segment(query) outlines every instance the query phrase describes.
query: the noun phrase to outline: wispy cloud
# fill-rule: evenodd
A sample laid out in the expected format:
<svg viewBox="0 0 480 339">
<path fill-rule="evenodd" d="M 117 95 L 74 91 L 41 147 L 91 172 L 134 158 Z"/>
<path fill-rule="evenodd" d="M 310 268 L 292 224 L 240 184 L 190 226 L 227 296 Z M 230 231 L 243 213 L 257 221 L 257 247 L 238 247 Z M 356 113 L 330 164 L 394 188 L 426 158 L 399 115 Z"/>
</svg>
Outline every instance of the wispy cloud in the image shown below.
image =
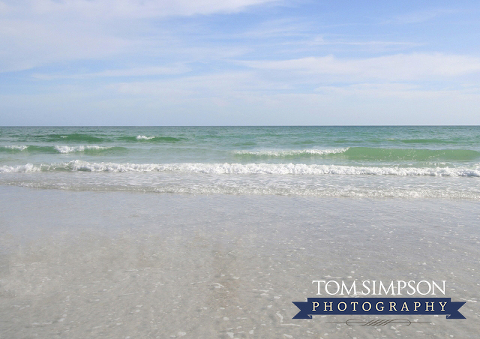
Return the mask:
<svg viewBox="0 0 480 339">
<path fill-rule="evenodd" d="M 174 79 L 151 81 L 140 81 L 124 82 L 109 86 L 123 94 L 144 95 L 156 95 L 168 93 L 172 91 L 198 97 L 228 97 L 235 93 L 240 93 L 265 92 L 269 92 L 281 90 L 291 90 L 293 88 L 287 84 L 283 84 L 260 77 L 254 72 L 250 71 L 226 72 L 215 74 L 188 76 Z"/>
<path fill-rule="evenodd" d="M 125 38 L 109 33 L 101 23 L 91 23 L 87 24 L 77 21 L 58 22 L 58 20 L 30 20 L 26 18 L 16 18 L 8 19 L 2 18 L 0 22 L 0 44 L 4 52 L 0 54 L 0 71 L 11 71 L 32 68 L 50 62 L 60 62 L 69 60 L 95 58 L 102 58 L 122 51 L 126 51 L 136 43 Z"/>
<path fill-rule="evenodd" d="M 395 24 L 413 24 L 420 23 L 432 20 L 441 16 L 452 14 L 458 12 L 457 10 L 448 9 L 442 8 L 435 8 L 437 9 L 432 9 L 420 11 L 411 12 L 406 14 L 398 15 L 390 19 L 385 21 L 384 23 Z"/>
<path fill-rule="evenodd" d="M 208 15 L 218 13 L 235 13 L 253 6 L 279 2 L 275 0 L 180 0 L 176 1 L 158 0 L 69 0 L 62 1 L 43 0 L 4 0 L 0 5 L 0 43 L 3 51 L 0 55 L 0 72 L 23 70 L 40 66 L 48 63 L 87 59 L 97 60 L 114 56 L 130 54 L 134 51 L 140 53 L 151 47 L 153 38 L 156 47 L 168 51 L 175 39 L 169 29 L 157 27 L 150 19 L 163 19 L 174 16 Z"/>
<path fill-rule="evenodd" d="M 188 0 L 178 0 L 174 1 L 166 0 L 67 0 L 63 1 L 45 0 L 20 0 L 16 1 L 8 0 L 4 0 L 3 4 L 5 8 L 27 10 L 33 14 L 40 15 L 54 15 L 71 13 L 77 16 L 94 17 L 106 19 L 113 17 L 122 17 L 139 18 L 156 17 L 176 15 L 186 15 L 222 13 L 229 13 L 241 11 L 248 7 L 267 3 L 278 2 L 278 0 L 198 0 L 194 1 Z"/>
<path fill-rule="evenodd" d="M 182 64 L 162 67 L 145 67 L 122 69 L 114 69 L 91 73 L 69 74 L 60 73 L 58 74 L 47 73 L 49 74 L 36 73 L 32 75 L 33 78 L 43 80 L 68 79 L 84 79 L 118 77 L 147 77 L 166 75 L 176 75 L 189 72 L 192 69 Z"/>
<path fill-rule="evenodd" d="M 332 55 L 323 57 L 309 57 L 289 60 L 271 61 L 245 61 L 241 63 L 254 69 L 287 72 L 300 76 L 322 75 L 331 76 L 329 80 L 357 81 L 374 80 L 397 81 L 426 80 L 431 78 L 459 76 L 464 74 L 480 72 L 480 58 L 460 55 L 447 55 L 439 53 L 425 54 L 415 53 L 411 54 L 401 54 L 363 59 L 337 58 Z"/>
<path fill-rule="evenodd" d="M 328 39 L 323 36 L 316 36 L 310 43 L 313 45 L 321 45 L 325 46 L 338 45 L 361 46 L 376 47 L 380 46 L 381 47 L 408 47 L 408 48 L 416 46 L 421 46 L 422 44 L 412 42 L 402 41 L 377 41 L 373 40 L 361 41 L 355 41 L 343 39 Z"/>
</svg>

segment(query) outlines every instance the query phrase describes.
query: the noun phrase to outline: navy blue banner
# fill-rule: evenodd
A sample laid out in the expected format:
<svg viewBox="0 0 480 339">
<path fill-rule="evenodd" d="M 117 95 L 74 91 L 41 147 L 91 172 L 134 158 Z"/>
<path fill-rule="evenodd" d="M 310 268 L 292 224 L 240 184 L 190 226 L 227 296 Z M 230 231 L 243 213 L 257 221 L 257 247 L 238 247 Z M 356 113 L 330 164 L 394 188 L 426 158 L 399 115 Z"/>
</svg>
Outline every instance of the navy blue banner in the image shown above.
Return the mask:
<svg viewBox="0 0 480 339">
<path fill-rule="evenodd" d="M 466 303 L 464 302 L 452 302 L 450 298 L 308 298 L 306 302 L 293 302 L 301 311 L 292 319 L 312 319 L 312 315 L 412 315 L 445 315 L 447 319 L 466 319 L 458 310 Z"/>
</svg>

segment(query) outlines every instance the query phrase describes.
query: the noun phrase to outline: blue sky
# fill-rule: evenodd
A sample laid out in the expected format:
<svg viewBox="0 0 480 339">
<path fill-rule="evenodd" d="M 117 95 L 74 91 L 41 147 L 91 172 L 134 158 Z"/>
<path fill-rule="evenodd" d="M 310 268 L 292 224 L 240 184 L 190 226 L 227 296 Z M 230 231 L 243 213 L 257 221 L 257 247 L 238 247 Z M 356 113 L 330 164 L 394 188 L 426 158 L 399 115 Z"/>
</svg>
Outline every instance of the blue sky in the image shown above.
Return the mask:
<svg viewBox="0 0 480 339">
<path fill-rule="evenodd" d="M 0 0 L 0 125 L 339 125 L 480 124 L 480 1 L 403 1 L 215 0 L 169 0 Z"/>
</svg>

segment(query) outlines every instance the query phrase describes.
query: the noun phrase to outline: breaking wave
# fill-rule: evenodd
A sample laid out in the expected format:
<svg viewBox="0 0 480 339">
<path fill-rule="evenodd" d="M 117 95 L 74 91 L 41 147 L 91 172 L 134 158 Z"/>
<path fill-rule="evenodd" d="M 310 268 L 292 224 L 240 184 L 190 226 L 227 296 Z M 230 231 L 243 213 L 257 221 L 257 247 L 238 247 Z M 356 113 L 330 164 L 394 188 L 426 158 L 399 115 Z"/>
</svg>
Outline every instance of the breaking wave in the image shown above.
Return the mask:
<svg viewBox="0 0 480 339">
<path fill-rule="evenodd" d="M 292 159 L 310 157 L 320 157 L 337 158 L 349 160 L 390 161 L 468 161 L 480 159 L 480 152 L 466 149 L 410 149 L 388 148 L 356 147 L 345 147 L 347 148 L 325 149 L 284 150 L 268 150 L 250 151 L 244 150 L 238 151 L 234 151 L 234 155 L 238 157 L 251 158 L 287 158 Z"/>
<path fill-rule="evenodd" d="M 12 166 L 0 166 L 0 173 L 45 172 L 58 171 L 83 172 L 109 172 L 113 173 L 130 172 L 171 172 L 190 173 L 222 175 L 222 174 L 245 175 L 345 175 L 353 176 L 358 175 L 390 176 L 426 176 L 449 177 L 480 177 L 480 167 L 470 168 L 443 168 L 437 167 L 433 168 L 393 167 L 379 167 L 324 165 L 290 164 L 279 164 L 251 163 L 247 164 L 231 163 L 183 163 L 161 164 L 146 164 L 102 162 L 98 163 L 75 160 L 70 162 L 35 165 L 31 164 Z"/>
<path fill-rule="evenodd" d="M 7 146 L 0 146 L 0 152 L 9 153 L 16 153 L 27 152 L 29 153 L 64 154 L 82 152 L 89 154 L 98 154 L 107 152 L 124 151 L 128 149 L 121 147 L 109 147 L 92 145 L 68 146 L 64 145 L 46 146 L 22 145 L 9 145 Z"/>
</svg>

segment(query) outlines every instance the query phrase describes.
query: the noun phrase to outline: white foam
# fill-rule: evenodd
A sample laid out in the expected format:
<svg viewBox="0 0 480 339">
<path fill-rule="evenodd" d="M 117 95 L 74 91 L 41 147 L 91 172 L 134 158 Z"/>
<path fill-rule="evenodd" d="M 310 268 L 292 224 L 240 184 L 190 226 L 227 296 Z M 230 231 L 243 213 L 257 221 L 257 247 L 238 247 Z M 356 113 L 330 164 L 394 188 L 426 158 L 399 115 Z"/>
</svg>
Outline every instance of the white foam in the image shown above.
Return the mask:
<svg viewBox="0 0 480 339">
<path fill-rule="evenodd" d="M 248 151 L 246 150 L 236 151 L 233 153 L 240 155 L 262 156 L 275 157 L 283 157 L 299 155 L 317 155 L 336 154 L 345 152 L 350 148 L 346 148 L 328 149 L 314 149 L 292 150 L 270 150 Z"/>
<path fill-rule="evenodd" d="M 28 148 L 28 146 L 22 145 L 19 146 L 15 145 L 8 145 L 6 146 L 2 146 L 2 147 L 7 149 L 18 150 L 22 151 Z"/>
<path fill-rule="evenodd" d="M 12 166 L 4 165 L 5 166 L 0 166 L 0 173 L 21 173 L 34 172 L 38 172 L 42 170 L 42 165 L 38 166 L 39 165 L 34 165 L 30 163 L 29 163 L 25 165 Z"/>
<path fill-rule="evenodd" d="M 60 153 L 65 154 L 79 152 L 83 152 L 86 150 L 100 150 L 107 149 L 110 147 L 106 147 L 91 145 L 93 146 L 55 146 L 54 148 Z"/>
<path fill-rule="evenodd" d="M 463 188 L 451 189 L 437 185 L 433 187 L 426 188 L 421 186 L 404 185 L 390 188 L 388 184 L 374 188 L 368 187 L 336 184 L 328 185 L 306 186 L 296 181 L 284 182 L 249 181 L 245 182 L 235 182 L 212 180 L 201 183 L 189 181 L 164 182 L 160 185 L 152 185 L 151 181 L 142 182 L 118 180 L 91 182 L 80 180 L 68 183 L 58 182 L 55 177 L 50 180 L 34 181 L 3 181 L 3 184 L 32 188 L 70 190 L 77 191 L 103 191 L 107 192 L 126 191 L 147 193 L 170 194 L 183 194 L 206 195 L 216 194 L 239 195 L 266 195 L 299 196 L 345 197 L 358 198 L 395 198 L 418 199 L 426 198 L 439 199 L 455 199 L 480 200 L 480 192 L 477 188 L 472 190 Z"/>
<path fill-rule="evenodd" d="M 105 162 L 97 163 L 76 160 L 68 162 L 52 164 L 9 166 L 0 166 L 0 172 L 27 172 L 61 170 L 99 172 L 177 172 L 221 175 L 222 174 L 245 175 L 339 175 L 354 176 L 358 175 L 393 176 L 426 176 L 449 177 L 480 177 L 480 167 L 472 168 L 416 168 L 410 167 L 406 168 L 398 167 L 363 167 L 328 165 L 286 164 L 279 164 L 251 163 L 247 164 L 233 163 L 212 163 L 187 163 L 153 164 L 118 163 Z"/>
<path fill-rule="evenodd" d="M 388 167 L 362 167 L 327 165 L 283 164 L 258 164 L 252 163 L 248 164 L 230 163 L 219 164 L 197 163 L 155 164 L 138 164 L 126 163 L 122 164 L 114 163 L 92 163 L 81 161 L 75 161 L 69 164 L 73 170 L 79 170 L 97 172 L 146 172 L 155 171 L 164 172 L 169 171 L 193 173 L 216 174 L 238 174 L 242 175 L 255 174 L 286 175 L 382 175 L 405 176 L 447 176 L 480 177 L 480 169 L 454 168 L 410 168 Z"/>
<path fill-rule="evenodd" d="M 139 135 L 135 138 L 138 140 L 150 140 L 155 138 L 154 136 L 150 137 L 148 137 L 143 135 Z"/>
</svg>

